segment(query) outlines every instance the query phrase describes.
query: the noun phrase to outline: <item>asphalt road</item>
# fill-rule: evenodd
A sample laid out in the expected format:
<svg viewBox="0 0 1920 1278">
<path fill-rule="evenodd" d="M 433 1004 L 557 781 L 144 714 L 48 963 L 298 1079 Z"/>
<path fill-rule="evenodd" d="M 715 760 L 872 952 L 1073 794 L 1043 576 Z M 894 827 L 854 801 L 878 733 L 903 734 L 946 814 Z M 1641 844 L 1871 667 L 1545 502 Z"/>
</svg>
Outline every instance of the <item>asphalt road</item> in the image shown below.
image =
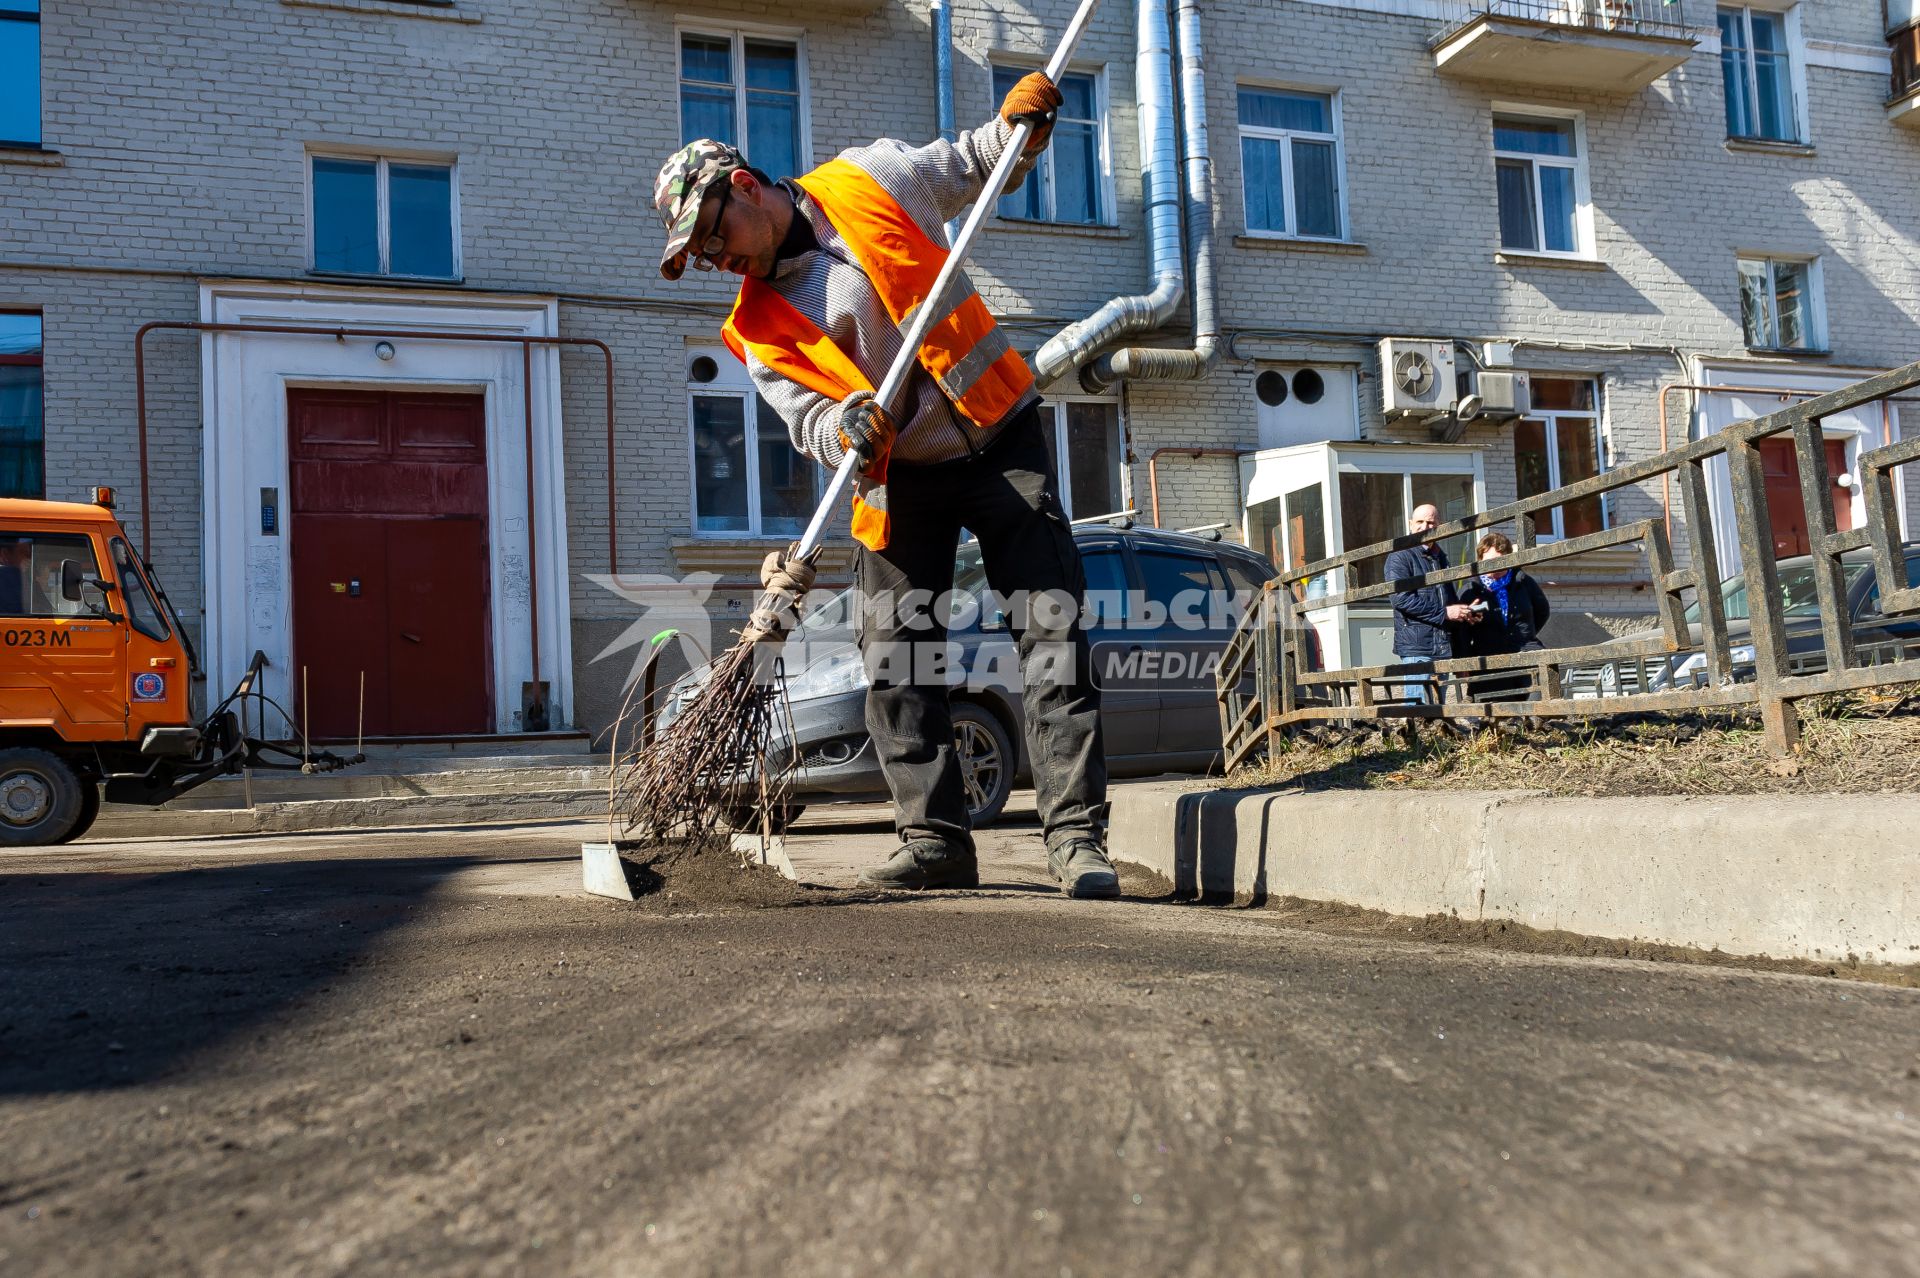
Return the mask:
<svg viewBox="0 0 1920 1278">
<path fill-rule="evenodd" d="M 1920 1274 L 1920 991 L 1762 972 L 1531 955 L 1294 930 L 1261 913 L 1146 900 L 1073 903 L 1042 889 L 1031 830 L 995 835 L 987 848 L 993 892 L 873 901 L 816 891 L 799 907 L 742 911 L 686 894 L 638 908 L 578 894 L 577 828 L 94 845 L 0 861 L 0 1274 L 49 1274 L 1496 1274 Z M 884 845 L 883 832 L 814 824 L 795 857 L 831 880 Z"/>
</svg>

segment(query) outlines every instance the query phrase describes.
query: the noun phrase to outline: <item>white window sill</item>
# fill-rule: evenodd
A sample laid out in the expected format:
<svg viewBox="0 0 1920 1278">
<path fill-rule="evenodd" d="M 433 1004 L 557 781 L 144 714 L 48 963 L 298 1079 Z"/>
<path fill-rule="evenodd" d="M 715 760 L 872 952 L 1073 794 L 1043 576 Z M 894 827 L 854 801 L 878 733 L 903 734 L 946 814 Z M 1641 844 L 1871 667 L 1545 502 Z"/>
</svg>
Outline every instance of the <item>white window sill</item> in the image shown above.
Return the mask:
<svg viewBox="0 0 1920 1278">
<path fill-rule="evenodd" d="M 1498 250 L 1495 254 L 1495 260 L 1498 264 L 1516 267 L 1553 267 L 1579 270 L 1604 271 L 1610 269 L 1606 262 L 1597 258 L 1521 252 L 1522 251 Z"/>
<path fill-rule="evenodd" d="M 1127 239 L 1132 233 L 1125 228 L 1106 225 L 1034 221 L 1004 218 L 997 215 L 988 222 L 989 230 L 1095 239 Z"/>
<path fill-rule="evenodd" d="M 283 7 L 327 10 L 372 15 L 405 17 L 472 25 L 485 21 L 480 15 L 456 9 L 450 0 L 416 0 L 410 3 L 405 0 L 279 0 Z"/>
<path fill-rule="evenodd" d="M 1801 157 L 1813 157 L 1818 153 L 1813 145 L 1801 142 L 1751 138 L 1729 137 L 1724 142 L 1725 149 L 1732 153 L 1754 153 L 1783 155 Z"/>
<path fill-rule="evenodd" d="M 1773 348 L 1749 346 L 1745 348 L 1748 355 L 1779 359 L 1808 360 L 1824 360 L 1833 357 L 1830 349 L 1805 347 L 1797 348 Z"/>
<path fill-rule="evenodd" d="M 1368 246 L 1360 242 L 1316 239 L 1268 234 L 1248 233 L 1235 235 L 1232 240 L 1237 247 L 1253 249 L 1267 249 L 1325 253 L 1340 255 L 1362 256 L 1370 254 Z"/>
<path fill-rule="evenodd" d="M 62 152 L 36 147 L 5 146 L 0 144 L 0 164 L 5 164 L 40 167 L 64 167 L 65 158 Z"/>
<path fill-rule="evenodd" d="M 307 277 L 317 281 L 333 283 L 365 284 L 420 288 L 455 288 L 464 286 L 464 277 L 420 277 L 397 275 L 368 274 L 314 270 L 306 271 Z"/>
</svg>

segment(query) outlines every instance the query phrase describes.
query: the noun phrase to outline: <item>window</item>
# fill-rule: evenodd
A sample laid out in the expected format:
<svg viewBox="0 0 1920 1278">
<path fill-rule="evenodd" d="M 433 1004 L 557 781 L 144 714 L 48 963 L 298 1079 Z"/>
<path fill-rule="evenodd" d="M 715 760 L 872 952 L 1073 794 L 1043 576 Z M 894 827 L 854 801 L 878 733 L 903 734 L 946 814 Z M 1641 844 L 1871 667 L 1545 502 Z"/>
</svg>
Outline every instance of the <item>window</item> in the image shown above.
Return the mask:
<svg viewBox="0 0 1920 1278">
<path fill-rule="evenodd" d="M 455 221 L 456 199 L 453 167 L 449 164 L 396 159 L 315 155 L 311 158 L 313 270 L 332 273 L 450 279 L 459 275 Z"/>
<path fill-rule="evenodd" d="M 1334 94 L 1255 88 L 1241 86 L 1238 95 L 1246 227 L 1250 232 L 1318 239 L 1341 239 L 1345 236 L 1339 118 Z"/>
<path fill-rule="evenodd" d="M 1471 473 L 1413 473 L 1401 471 L 1367 471 L 1342 469 L 1338 476 L 1339 516 L 1343 553 L 1406 535 L 1410 512 L 1423 504 L 1435 505 L 1443 525 L 1463 518 L 1476 509 L 1476 480 Z M 1344 591 L 1383 583 L 1386 555 L 1349 567 Z M 1469 534 L 1460 534 L 1440 542 L 1449 562 L 1456 565 L 1470 558 Z M 1373 601 L 1372 606 L 1384 606 L 1384 601 Z"/>
<path fill-rule="evenodd" d="M 40 88 L 41 70 L 39 0 L 0 0 L 0 146 L 38 147 L 42 141 Z"/>
<path fill-rule="evenodd" d="M 1496 114 L 1493 120 L 1500 245 L 1503 250 L 1566 256 L 1584 256 L 1591 252 L 1587 223 L 1586 171 L 1577 119 Z"/>
<path fill-rule="evenodd" d="M 1516 493 L 1524 499 L 1600 474 L 1600 447 L 1595 383 L 1590 379 L 1532 378 L 1533 415 L 1519 420 L 1515 427 Z M 1541 540 L 1575 537 L 1602 530 L 1606 523 L 1602 497 L 1594 495 L 1552 510 L 1550 526 L 1536 520 L 1536 537 Z"/>
<path fill-rule="evenodd" d="M 44 454 L 42 320 L 37 313 L 0 313 L 0 497 L 42 498 L 44 491 Z"/>
<path fill-rule="evenodd" d="M 694 482 L 695 531 L 701 534 L 755 536 L 798 536 L 813 513 L 820 490 L 820 469 L 793 448 L 785 422 L 754 390 L 744 367 L 727 351 L 693 352 L 690 362 L 689 412 L 691 459 Z"/>
<path fill-rule="evenodd" d="M 1796 350 L 1825 349 L 1825 337 L 1819 301 L 1818 261 L 1741 257 L 1738 261 L 1742 326 L 1746 346 L 1751 349 Z"/>
<path fill-rule="evenodd" d="M 798 174 L 804 167 L 804 89 L 799 45 L 793 40 L 732 32 L 682 32 L 680 83 L 681 143 L 709 137 L 738 147 L 751 164 L 777 179 Z"/>
<path fill-rule="evenodd" d="M 1049 146 L 1018 189 L 1000 199 L 996 212 L 1003 218 L 1088 225 L 1109 224 L 1104 121 L 1098 77 L 1090 73 L 1066 73 L 1058 82 L 1064 99 Z M 993 95 L 997 102 L 1032 68 L 994 66 Z"/>
<path fill-rule="evenodd" d="M 55 617 L 87 614 L 91 610 L 85 602 L 66 600 L 61 593 L 63 561 L 74 561 L 84 576 L 97 576 L 98 568 L 90 537 L 69 535 L 0 532 L 0 617 Z M 95 589 L 81 592 L 97 604 L 101 595 Z"/>
<path fill-rule="evenodd" d="M 135 629 L 152 639 L 164 641 L 170 636 L 171 630 L 161 610 L 148 587 L 143 573 L 138 566 L 138 558 L 123 539 L 115 536 L 110 546 L 128 618 Z"/>
<path fill-rule="evenodd" d="M 1795 100 L 1788 14 L 1724 7 L 1717 10 L 1728 135 L 1732 137 L 1789 142 L 1803 141 Z"/>
<path fill-rule="evenodd" d="M 1091 517 L 1125 509 L 1122 476 L 1123 451 L 1118 404 L 1112 400 L 1067 400 L 1048 400 L 1042 411 L 1052 417 L 1056 455 L 1056 472 L 1060 477 L 1061 496 L 1069 518 Z"/>
</svg>

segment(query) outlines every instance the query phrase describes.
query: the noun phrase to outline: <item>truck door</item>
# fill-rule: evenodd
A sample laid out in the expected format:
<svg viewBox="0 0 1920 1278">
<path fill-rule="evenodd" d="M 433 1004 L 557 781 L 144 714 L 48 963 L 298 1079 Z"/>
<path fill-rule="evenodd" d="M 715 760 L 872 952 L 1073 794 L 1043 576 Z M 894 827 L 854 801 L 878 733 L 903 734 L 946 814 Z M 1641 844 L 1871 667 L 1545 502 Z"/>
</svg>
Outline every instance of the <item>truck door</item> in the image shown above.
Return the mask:
<svg viewBox="0 0 1920 1278">
<path fill-rule="evenodd" d="M 100 590 L 87 588 L 83 602 L 64 600 L 60 587 L 63 562 L 76 561 L 83 576 L 102 576 L 93 538 L 82 532 L 0 531 L 0 672 L 0 717 L 66 720 L 73 725 L 116 725 L 112 737 L 119 738 L 127 715 L 127 697 L 123 685 L 126 655 L 126 628 L 94 612 L 90 604 L 104 611 L 111 606 Z"/>
<path fill-rule="evenodd" d="M 119 586 L 119 598 L 128 621 L 125 693 L 128 699 L 128 739 L 136 739 L 147 726 L 180 726 L 189 723 L 190 672 L 185 666 L 184 649 L 148 581 L 135 553 L 123 538 L 116 536 L 111 540 L 111 553 Z"/>
</svg>

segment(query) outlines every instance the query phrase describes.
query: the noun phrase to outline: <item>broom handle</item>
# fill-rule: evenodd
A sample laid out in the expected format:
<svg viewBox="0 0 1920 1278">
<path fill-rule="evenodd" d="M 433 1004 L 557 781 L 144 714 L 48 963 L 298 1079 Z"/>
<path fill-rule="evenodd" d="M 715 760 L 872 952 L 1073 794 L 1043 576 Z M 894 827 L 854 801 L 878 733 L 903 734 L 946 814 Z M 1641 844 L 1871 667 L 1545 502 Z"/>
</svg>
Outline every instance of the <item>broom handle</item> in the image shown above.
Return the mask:
<svg viewBox="0 0 1920 1278">
<path fill-rule="evenodd" d="M 958 272 L 969 249 L 1020 160 L 1032 127 L 1027 121 L 1016 124 L 1007 145 L 958 234 L 925 303 L 918 307 L 901 336 L 901 347 L 876 394 L 877 403 L 890 411 L 917 361 L 917 353 L 932 323 L 946 314 L 932 303 L 943 296 Z M 850 451 L 839 465 L 793 554 L 810 561 L 818 552 L 833 512 L 861 466 L 858 456 Z M 1057 84 L 1089 23 L 1099 0 L 1082 0 L 1044 71 Z"/>
</svg>

